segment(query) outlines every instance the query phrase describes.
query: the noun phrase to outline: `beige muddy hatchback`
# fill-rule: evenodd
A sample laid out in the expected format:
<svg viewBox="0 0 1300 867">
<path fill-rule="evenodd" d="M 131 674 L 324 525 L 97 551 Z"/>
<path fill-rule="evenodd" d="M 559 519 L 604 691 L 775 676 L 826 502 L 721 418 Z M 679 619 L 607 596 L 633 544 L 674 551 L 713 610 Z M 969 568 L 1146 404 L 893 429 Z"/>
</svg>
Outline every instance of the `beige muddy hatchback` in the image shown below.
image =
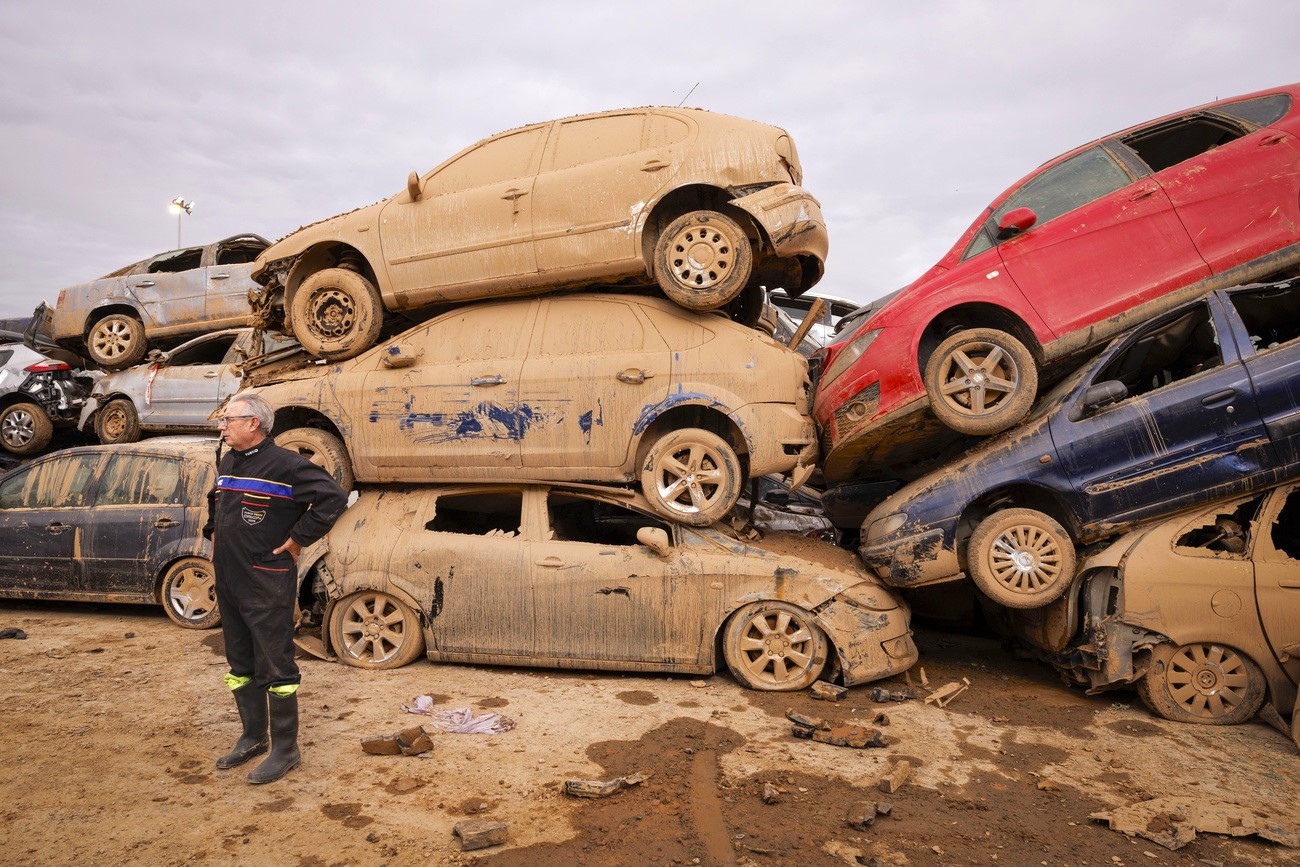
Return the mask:
<svg viewBox="0 0 1300 867">
<path fill-rule="evenodd" d="M 267 325 L 280 317 L 308 352 L 330 361 L 355 357 L 377 341 L 385 311 L 403 311 L 440 303 L 536 294 L 555 288 L 607 283 L 654 285 L 679 305 L 698 312 L 722 308 L 743 324 L 754 324 L 762 307 L 764 285 L 798 295 L 821 279 L 828 240 L 818 202 L 801 188 L 802 171 L 793 141 L 781 128 L 697 109 L 639 108 L 565 118 L 510 130 L 471 145 L 424 175 L 412 172 L 403 191 L 388 199 L 302 228 L 263 251 L 252 276 L 264 287 L 251 298 Z"/>
</svg>

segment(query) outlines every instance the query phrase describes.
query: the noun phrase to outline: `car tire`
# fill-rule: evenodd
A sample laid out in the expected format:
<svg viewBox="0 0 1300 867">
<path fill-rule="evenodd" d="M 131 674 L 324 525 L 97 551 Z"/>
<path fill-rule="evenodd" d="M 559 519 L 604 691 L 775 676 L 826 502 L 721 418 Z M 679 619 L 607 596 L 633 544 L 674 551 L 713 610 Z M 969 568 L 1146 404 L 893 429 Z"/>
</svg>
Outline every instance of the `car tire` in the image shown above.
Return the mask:
<svg viewBox="0 0 1300 867">
<path fill-rule="evenodd" d="M 285 449 L 295 452 L 328 472 L 345 492 L 351 492 L 355 486 L 355 477 L 346 448 L 341 439 L 328 431 L 318 428 L 301 427 L 290 429 L 274 436 L 276 444 Z"/>
<path fill-rule="evenodd" d="M 817 680 L 826 666 L 830 645 L 825 633 L 814 623 L 810 613 L 792 604 L 781 601 L 762 601 L 746 604 L 729 617 L 724 627 L 723 654 L 727 666 L 737 680 L 748 688 L 764 691 L 792 691 L 807 688 Z"/>
<path fill-rule="evenodd" d="M 379 336 L 383 318 L 383 305 L 376 287 L 360 273 L 342 268 L 332 268 L 320 271 L 307 278 L 294 294 L 288 313 L 290 329 L 303 348 L 312 355 L 328 361 L 345 360 L 356 356 L 373 346 Z"/>
<path fill-rule="evenodd" d="M 131 400 L 118 398 L 111 401 L 96 413 L 94 425 L 95 432 L 101 443 L 106 444 L 129 443 L 137 442 L 141 436 L 138 414 Z"/>
<path fill-rule="evenodd" d="M 216 595 L 214 567 L 209 560 L 199 557 L 186 557 L 170 565 L 163 576 L 160 588 L 160 600 L 167 615 L 174 623 L 183 628 L 200 630 L 214 628 L 220 624 L 221 618 Z"/>
<path fill-rule="evenodd" d="M 54 427 L 51 419 L 44 409 L 35 403 L 23 401 L 12 404 L 0 412 L 0 447 L 14 455 L 27 456 L 39 453 L 48 446 L 53 436 Z"/>
<path fill-rule="evenodd" d="M 735 299 L 725 305 L 724 312 L 734 321 L 747 327 L 758 327 L 763 317 L 764 308 L 766 303 L 766 294 L 762 286 L 757 284 L 750 284 L 742 289 Z"/>
<path fill-rule="evenodd" d="M 1146 673 L 1136 684 L 1139 697 L 1151 711 L 1164 718 L 1176 722 L 1211 725 L 1233 725 L 1246 722 L 1254 716 L 1266 698 L 1267 686 L 1263 673 L 1253 660 L 1234 649 L 1220 644 L 1199 643 L 1177 646 L 1166 643 L 1153 647 Z"/>
<path fill-rule="evenodd" d="M 747 233 L 735 220 L 717 211 L 701 210 L 687 213 L 674 220 L 663 230 L 656 243 L 653 265 L 655 280 L 668 298 L 684 308 L 695 311 L 707 311 L 722 307 L 737 297 L 749 283 L 753 261 L 753 253 Z"/>
<path fill-rule="evenodd" d="M 967 558 L 970 575 L 977 587 L 991 600 L 1008 608 L 1021 609 L 1037 608 L 1048 604 L 1062 595 L 1073 580 L 1077 562 L 1073 540 L 1061 524 L 1042 512 L 1024 508 L 1012 508 L 995 512 L 979 523 L 968 541 Z"/>
<path fill-rule="evenodd" d="M 1032 353 L 1016 337 L 996 329 L 978 328 L 960 331 L 941 342 L 929 358 L 924 371 L 925 386 L 934 415 L 948 427 L 963 434 L 988 435 L 1008 429 L 1024 419 L 1032 407 L 1038 390 L 1038 369 Z"/>
<path fill-rule="evenodd" d="M 667 432 L 650 446 L 641 465 L 641 484 L 644 495 L 656 513 L 670 520 L 692 526 L 706 526 L 722 519 L 739 499 L 744 480 L 738 457 L 730 445 L 716 434 L 700 429 L 687 428 Z"/>
<path fill-rule="evenodd" d="M 106 370 L 119 370 L 137 364 L 145 357 L 148 347 L 143 324 L 138 318 L 126 313 L 112 313 L 100 319 L 91 326 L 85 341 L 86 352 L 92 361 Z"/>
<path fill-rule="evenodd" d="M 408 605 L 387 593 L 367 590 L 351 594 L 338 601 L 331 613 L 329 627 L 332 647 L 341 660 L 351 666 L 366 669 L 395 669 L 409 664 L 425 652 L 425 639 L 418 616 Z"/>
</svg>

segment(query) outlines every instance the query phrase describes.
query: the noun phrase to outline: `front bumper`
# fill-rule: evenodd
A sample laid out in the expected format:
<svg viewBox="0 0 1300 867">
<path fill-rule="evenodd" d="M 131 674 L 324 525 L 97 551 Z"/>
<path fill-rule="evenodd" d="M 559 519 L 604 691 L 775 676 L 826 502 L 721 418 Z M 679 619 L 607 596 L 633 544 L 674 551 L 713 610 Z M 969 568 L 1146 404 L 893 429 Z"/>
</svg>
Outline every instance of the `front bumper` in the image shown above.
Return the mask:
<svg viewBox="0 0 1300 867">
<path fill-rule="evenodd" d="M 859 547 L 859 555 L 866 565 L 886 583 L 893 587 L 909 588 L 958 579 L 964 576 L 954 546 L 945 529 L 938 527 L 901 537 L 892 534 L 877 542 L 869 542 Z"/>
</svg>

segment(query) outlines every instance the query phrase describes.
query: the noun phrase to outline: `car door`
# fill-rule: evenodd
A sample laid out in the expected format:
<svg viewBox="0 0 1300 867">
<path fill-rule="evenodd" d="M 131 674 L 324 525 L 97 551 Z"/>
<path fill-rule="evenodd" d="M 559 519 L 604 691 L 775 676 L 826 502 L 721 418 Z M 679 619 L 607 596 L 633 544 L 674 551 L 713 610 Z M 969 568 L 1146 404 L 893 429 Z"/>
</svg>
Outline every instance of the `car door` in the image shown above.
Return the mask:
<svg viewBox="0 0 1300 867">
<path fill-rule="evenodd" d="M 152 596 L 155 581 L 156 553 L 184 537 L 186 501 L 181 462 L 178 458 L 118 451 L 110 455 L 95 493 L 93 516 L 86 527 L 82 553 L 83 572 L 82 589 L 88 592 L 144 596 Z"/>
<path fill-rule="evenodd" d="M 671 350 L 657 332 L 639 313 L 639 306 L 619 300 L 579 296 L 542 300 L 537 327 L 520 377 L 519 405 L 528 409 L 532 420 L 521 443 L 522 466 L 541 469 L 579 466 L 616 467 L 626 463 L 635 425 L 645 407 L 657 405 L 668 397 L 671 379 Z"/>
<path fill-rule="evenodd" d="M 1274 459 L 1245 368 L 1238 357 L 1224 319 L 1213 311 L 1215 296 L 1144 327 L 1101 357 L 1051 423 L 1051 435 L 1068 474 L 1083 501 L 1090 521 L 1129 520 L 1210 500 L 1242 489 L 1248 479 L 1272 466 Z M 1082 392 L 1093 384 L 1122 381 L 1129 395 L 1116 403 L 1089 410 L 1082 406 Z"/>
<path fill-rule="evenodd" d="M 1268 286 L 1232 291 L 1226 295 L 1237 318 L 1235 337 L 1256 395 L 1262 418 L 1277 455 L 1277 469 L 1281 475 L 1293 475 L 1300 467 L 1300 393 L 1295 386 L 1300 380 L 1300 284 L 1288 282 Z"/>
<path fill-rule="evenodd" d="M 362 422 L 353 427 L 351 446 L 353 454 L 374 465 L 383 478 L 414 480 L 424 477 L 455 478 L 458 470 L 518 468 L 521 464 L 520 444 L 534 420 L 530 409 L 519 402 L 520 377 L 539 302 L 530 299 L 468 308 L 448 313 L 402 336 L 399 342 L 406 354 L 391 352 L 393 344 L 379 347 L 359 359 L 355 369 L 335 378 L 332 386 L 337 397 L 355 409 Z"/>
<path fill-rule="evenodd" d="M 248 290 L 255 285 L 250 276 L 257 256 L 265 247 L 261 240 L 242 236 L 213 246 L 212 261 L 206 268 L 207 282 L 205 306 L 207 320 L 213 327 L 250 324 L 252 313 L 248 298 Z"/>
<path fill-rule="evenodd" d="M 436 301 L 479 298 L 486 289 L 533 275 L 537 269 L 532 239 L 532 184 L 549 123 L 503 134 L 470 148 L 422 179 L 420 198 L 412 203 L 409 194 L 398 194 L 383 208 L 380 218 L 380 237 L 391 289 L 402 298 L 402 309 Z"/>
<path fill-rule="evenodd" d="M 1001 217 L 1016 208 L 1030 207 L 1037 215 L 1037 222 L 1024 232 L 1000 243 L 998 248 L 1005 269 L 1053 333 L 1060 337 L 1210 274 L 1160 185 L 1149 177 L 1133 178 L 1103 146 L 1095 146 L 1052 166 L 1031 179 L 994 210 L 990 221 L 995 230 Z"/>
<path fill-rule="evenodd" d="M 105 454 L 96 451 L 53 456 L 13 472 L 0 481 L 0 575 L 7 590 L 59 598 L 78 590 L 82 538 L 91 518 L 89 494 Z"/>
<path fill-rule="evenodd" d="M 1261 624 L 1269 643 L 1279 657 L 1285 655 L 1288 659 L 1281 664 L 1292 684 L 1300 683 L 1300 485 L 1291 485 L 1276 490 L 1261 512 L 1254 553 L 1256 598 Z M 1286 647 L 1293 649 L 1284 653 Z"/>
<path fill-rule="evenodd" d="M 530 565 L 533 583 L 535 646 L 537 657 L 596 664 L 613 661 L 692 665 L 712 662 L 712 640 L 707 640 L 704 620 L 707 608 L 701 598 L 702 577 L 693 558 L 675 546 L 667 557 L 660 557 L 635 540 L 640 527 L 659 527 L 672 536 L 672 528 L 655 518 L 604 499 L 552 489 L 546 498 L 549 538 L 532 544 Z"/>
<path fill-rule="evenodd" d="M 207 272 L 203 265 L 204 247 L 196 247 L 167 252 L 155 257 L 147 265 L 142 273 L 132 274 L 124 278 L 126 285 L 142 307 L 146 323 L 161 328 L 178 325 L 201 323 L 206 317 Z"/>
<path fill-rule="evenodd" d="M 235 332 L 205 336 L 189 342 L 169 353 L 150 373 L 144 397 L 145 411 L 141 413 L 141 420 L 151 427 L 189 427 L 199 429 L 215 429 L 215 424 L 208 421 L 208 417 L 222 399 L 238 389 L 240 380 L 234 366 L 234 347 L 239 337 Z"/>
</svg>

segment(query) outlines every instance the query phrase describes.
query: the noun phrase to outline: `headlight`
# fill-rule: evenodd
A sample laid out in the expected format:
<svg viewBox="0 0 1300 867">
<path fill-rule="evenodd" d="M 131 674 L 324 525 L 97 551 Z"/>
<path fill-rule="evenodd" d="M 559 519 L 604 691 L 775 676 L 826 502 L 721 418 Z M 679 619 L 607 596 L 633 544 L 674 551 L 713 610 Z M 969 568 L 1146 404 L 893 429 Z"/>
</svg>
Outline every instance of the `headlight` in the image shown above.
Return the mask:
<svg viewBox="0 0 1300 867">
<path fill-rule="evenodd" d="M 873 522 L 868 531 L 868 539 L 873 540 L 881 538 L 901 528 L 906 522 L 908 517 L 905 512 L 898 512 L 883 517 Z"/>
<path fill-rule="evenodd" d="M 850 341 L 825 370 L 822 375 L 823 387 L 833 381 L 844 372 L 863 355 L 881 333 L 883 329 L 875 329 L 859 335 Z"/>
</svg>

